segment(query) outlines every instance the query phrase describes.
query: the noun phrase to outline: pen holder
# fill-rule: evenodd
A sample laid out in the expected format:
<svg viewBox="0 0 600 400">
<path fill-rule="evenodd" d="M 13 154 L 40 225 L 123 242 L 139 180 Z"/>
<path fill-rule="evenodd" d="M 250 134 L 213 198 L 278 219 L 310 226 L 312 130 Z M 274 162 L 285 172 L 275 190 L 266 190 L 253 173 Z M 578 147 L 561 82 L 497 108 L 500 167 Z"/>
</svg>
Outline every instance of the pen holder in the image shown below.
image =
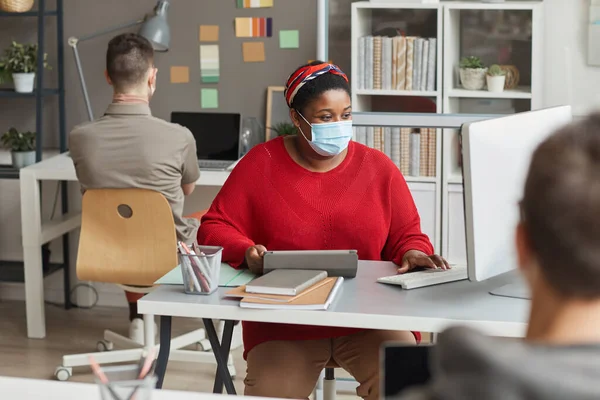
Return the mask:
<svg viewBox="0 0 600 400">
<path fill-rule="evenodd" d="M 113 367 L 102 368 L 108 380 L 108 383 L 102 383 L 96 377 L 96 381 L 99 386 L 102 400 L 150 400 L 152 392 L 156 385 L 156 376 L 150 375 L 142 379 L 138 379 L 139 369 L 139 365 L 125 365 Z"/>
<path fill-rule="evenodd" d="M 223 248 L 215 246 L 197 246 L 197 250 L 200 254 L 179 254 L 179 258 L 183 279 L 185 293 L 190 294 L 211 294 L 218 288 L 222 253 Z"/>
</svg>

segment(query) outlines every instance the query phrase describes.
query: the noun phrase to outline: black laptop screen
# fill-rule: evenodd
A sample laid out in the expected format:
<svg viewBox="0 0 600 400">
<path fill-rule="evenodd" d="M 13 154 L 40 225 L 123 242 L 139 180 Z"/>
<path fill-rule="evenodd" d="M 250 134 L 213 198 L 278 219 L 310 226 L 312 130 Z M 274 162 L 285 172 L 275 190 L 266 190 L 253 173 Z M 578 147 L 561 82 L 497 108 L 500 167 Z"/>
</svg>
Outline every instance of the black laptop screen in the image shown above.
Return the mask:
<svg viewBox="0 0 600 400">
<path fill-rule="evenodd" d="M 186 112 L 172 112 L 171 117 L 171 122 L 179 124 L 189 129 L 192 133 L 196 142 L 196 152 L 199 160 L 237 161 L 239 157 L 239 148 L 241 117 L 241 114 L 225 113 L 208 113 Z"/>
</svg>

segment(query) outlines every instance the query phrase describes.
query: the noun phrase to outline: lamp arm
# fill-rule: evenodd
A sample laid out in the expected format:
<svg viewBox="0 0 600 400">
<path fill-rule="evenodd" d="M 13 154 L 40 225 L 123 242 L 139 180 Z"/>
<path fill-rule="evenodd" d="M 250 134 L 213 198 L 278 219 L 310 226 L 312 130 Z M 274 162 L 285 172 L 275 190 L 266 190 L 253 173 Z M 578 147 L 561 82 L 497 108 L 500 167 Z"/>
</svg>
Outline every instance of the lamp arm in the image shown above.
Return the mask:
<svg viewBox="0 0 600 400">
<path fill-rule="evenodd" d="M 109 28 L 80 38 L 72 37 L 68 38 L 68 44 L 72 48 L 79 78 L 89 120 L 92 121 L 94 119 L 90 100 L 86 85 L 78 49 L 78 43 L 82 41 L 86 41 L 115 31 L 128 28 L 142 23 L 145 20 L 141 19 L 136 21 Z"/>
</svg>

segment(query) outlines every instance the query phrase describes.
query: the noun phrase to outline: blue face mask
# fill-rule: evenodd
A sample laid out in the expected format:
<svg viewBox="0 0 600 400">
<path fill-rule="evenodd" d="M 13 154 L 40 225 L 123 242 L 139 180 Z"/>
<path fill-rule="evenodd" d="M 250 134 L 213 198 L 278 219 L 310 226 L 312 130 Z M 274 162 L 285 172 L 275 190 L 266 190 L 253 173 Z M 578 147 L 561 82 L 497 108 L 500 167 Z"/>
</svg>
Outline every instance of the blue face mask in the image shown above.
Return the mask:
<svg viewBox="0 0 600 400">
<path fill-rule="evenodd" d="M 348 147 L 349 143 L 353 136 L 352 121 L 344 121 L 328 123 L 311 124 L 305 119 L 303 115 L 298 112 L 299 115 L 311 126 L 312 140 L 308 140 L 300 127 L 298 128 L 311 147 L 316 153 L 324 157 L 331 156 L 335 156 L 341 153 Z"/>
</svg>

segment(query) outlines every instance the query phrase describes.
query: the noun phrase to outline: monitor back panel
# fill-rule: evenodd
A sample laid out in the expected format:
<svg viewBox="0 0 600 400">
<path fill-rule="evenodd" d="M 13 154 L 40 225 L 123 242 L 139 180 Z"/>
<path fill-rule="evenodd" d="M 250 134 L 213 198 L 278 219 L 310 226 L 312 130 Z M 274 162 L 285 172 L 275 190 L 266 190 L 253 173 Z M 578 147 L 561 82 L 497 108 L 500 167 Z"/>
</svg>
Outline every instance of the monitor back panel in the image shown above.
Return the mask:
<svg viewBox="0 0 600 400">
<path fill-rule="evenodd" d="M 557 129 L 571 121 L 571 106 L 565 106 L 522 113 L 500 118 L 465 124 L 462 129 L 463 172 L 467 257 L 470 280 L 481 281 L 506 272 L 516 268 L 515 230 L 519 220 L 519 203 L 522 198 L 525 181 L 532 155 L 537 146 Z"/>
</svg>

